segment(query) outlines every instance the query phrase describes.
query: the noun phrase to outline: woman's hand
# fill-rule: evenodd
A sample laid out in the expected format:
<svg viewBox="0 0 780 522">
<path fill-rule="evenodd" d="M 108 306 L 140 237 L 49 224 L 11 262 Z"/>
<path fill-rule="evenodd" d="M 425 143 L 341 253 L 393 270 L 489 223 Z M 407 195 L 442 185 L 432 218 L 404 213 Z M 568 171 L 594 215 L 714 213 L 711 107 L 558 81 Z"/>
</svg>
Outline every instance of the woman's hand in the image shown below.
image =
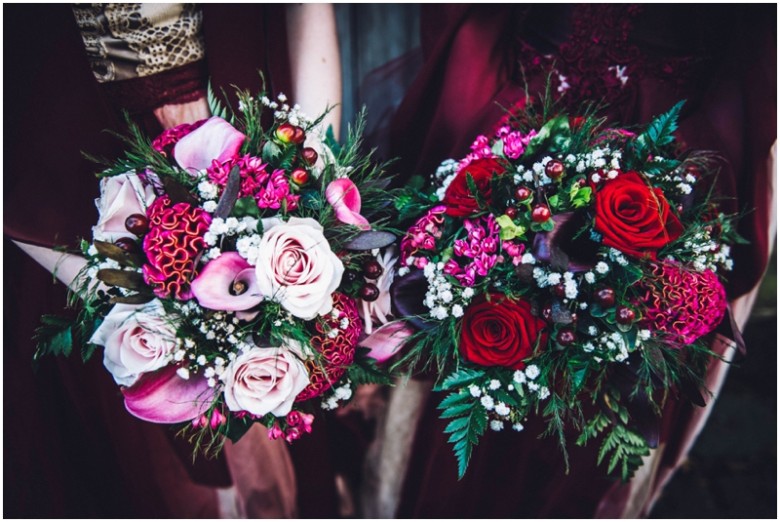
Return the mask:
<svg viewBox="0 0 780 522">
<path fill-rule="evenodd" d="M 165 130 L 185 123 L 193 123 L 211 116 L 207 101 L 204 96 L 194 101 L 180 104 L 171 104 L 165 105 L 154 110 L 154 114 L 159 122 Z"/>
</svg>

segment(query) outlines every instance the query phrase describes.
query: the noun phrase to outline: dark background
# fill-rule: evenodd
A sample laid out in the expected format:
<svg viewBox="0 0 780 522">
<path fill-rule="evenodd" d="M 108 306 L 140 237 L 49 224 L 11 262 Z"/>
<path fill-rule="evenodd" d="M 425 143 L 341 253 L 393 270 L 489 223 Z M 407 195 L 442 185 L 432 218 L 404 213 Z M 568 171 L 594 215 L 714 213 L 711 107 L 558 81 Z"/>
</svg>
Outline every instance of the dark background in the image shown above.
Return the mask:
<svg viewBox="0 0 780 522">
<path fill-rule="evenodd" d="M 777 277 L 776 259 L 774 255 L 751 318 L 744 332 L 748 356 L 734 363 L 708 422 L 692 450 L 686 463 L 673 477 L 651 514 L 651 518 L 775 518 L 777 514 Z M 375 69 L 405 55 L 404 65 L 414 67 L 419 39 L 419 10 L 414 4 L 338 4 L 336 10 L 340 41 L 344 82 L 343 129 L 364 103 L 372 108 L 368 115 L 368 132 L 380 126 L 388 111 L 399 101 L 406 83 L 411 80 L 413 69 L 400 74 L 396 68 L 392 77 L 402 81 L 394 84 L 385 82 Z"/>
</svg>

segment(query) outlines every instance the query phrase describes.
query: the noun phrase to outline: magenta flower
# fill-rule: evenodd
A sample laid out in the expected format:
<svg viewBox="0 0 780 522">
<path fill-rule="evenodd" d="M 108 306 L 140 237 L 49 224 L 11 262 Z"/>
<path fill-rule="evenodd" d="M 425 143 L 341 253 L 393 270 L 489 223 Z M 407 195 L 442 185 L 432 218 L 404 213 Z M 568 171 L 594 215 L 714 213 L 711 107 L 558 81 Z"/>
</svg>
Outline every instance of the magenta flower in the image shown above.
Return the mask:
<svg viewBox="0 0 780 522">
<path fill-rule="evenodd" d="M 258 287 L 257 282 L 255 268 L 236 252 L 225 252 L 215 259 L 209 261 L 191 284 L 192 293 L 202 307 L 214 310 L 233 311 L 243 311 L 254 307 L 263 300 L 263 296 Z"/>
<path fill-rule="evenodd" d="M 259 208 L 264 209 L 268 208 L 273 209 L 281 209 L 284 202 L 287 211 L 296 210 L 299 196 L 291 193 L 289 183 L 283 170 L 277 168 L 270 176 L 264 186 L 260 188 L 256 195 L 257 204 Z"/>
<path fill-rule="evenodd" d="M 215 397 L 215 390 L 209 387 L 206 379 L 201 376 L 194 376 L 186 381 L 177 375 L 177 366 L 169 365 L 157 371 L 143 374 L 133 386 L 121 389 L 125 399 L 126 409 L 137 418 L 154 423 L 172 424 L 189 421 L 198 418 L 206 412 L 213 402 Z"/>
<path fill-rule="evenodd" d="M 337 219 L 344 223 L 354 225 L 363 230 L 370 230 L 371 228 L 367 219 L 360 214 L 361 206 L 361 199 L 359 191 L 356 185 L 352 181 L 347 178 L 343 178 L 332 181 L 328 186 L 325 191 L 326 200 L 330 203 L 334 210 Z"/>
<path fill-rule="evenodd" d="M 214 160 L 223 163 L 230 159 L 236 158 L 241 147 L 245 140 L 246 136 L 237 130 L 225 120 L 216 116 L 209 119 L 201 126 L 180 139 L 173 148 L 173 155 L 179 166 L 186 170 L 194 173 L 209 168 Z"/>
</svg>

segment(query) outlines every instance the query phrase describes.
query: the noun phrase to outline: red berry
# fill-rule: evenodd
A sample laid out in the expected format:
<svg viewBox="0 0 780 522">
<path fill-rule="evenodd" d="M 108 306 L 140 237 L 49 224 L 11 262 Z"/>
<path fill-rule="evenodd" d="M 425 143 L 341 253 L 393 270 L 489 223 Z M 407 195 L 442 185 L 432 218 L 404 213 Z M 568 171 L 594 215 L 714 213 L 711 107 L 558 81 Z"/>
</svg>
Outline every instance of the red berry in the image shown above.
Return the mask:
<svg viewBox="0 0 780 522">
<path fill-rule="evenodd" d="M 625 306 L 621 306 L 617 308 L 615 317 L 617 322 L 620 324 L 627 325 L 632 323 L 635 319 L 636 315 L 634 311 L 630 308 Z"/>
<path fill-rule="evenodd" d="M 519 186 L 516 190 L 515 196 L 518 202 L 522 202 L 527 200 L 532 197 L 532 192 L 529 188 L 524 186 Z"/>
<path fill-rule="evenodd" d="M 548 304 L 543 307 L 541 311 L 541 314 L 544 319 L 549 322 L 552 318 L 552 306 Z"/>
<path fill-rule="evenodd" d="M 290 177 L 293 182 L 299 186 L 305 185 L 309 180 L 309 172 L 302 168 L 296 168 L 291 172 Z"/>
<path fill-rule="evenodd" d="M 560 283 L 552 287 L 552 291 L 555 296 L 559 298 L 564 298 L 565 296 L 565 288 L 564 284 Z"/>
<path fill-rule="evenodd" d="M 534 222 L 538 223 L 542 223 L 547 221 L 551 216 L 551 212 L 547 205 L 539 204 L 534 206 L 531 214 L 531 218 Z"/>
<path fill-rule="evenodd" d="M 359 291 L 359 297 L 363 300 L 369 302 L 375 301 L 379 296 L 380 293 L 378 288 L 372 283 L 366 283 Z"/>
<path fill-rule="evenodd" d="M 128 231 L 137 236 L 140 236 L 144 234 L 148 231 L 149 225 L 148 220 L 146 216 L 142 214 L 132 214 L 126 218 L 125 223 L 125 227 Z"/>
<path fill-rule="evenodd" d="M 615 303 L 615 293 L 613 289 L 608 287 L 604 287 L 596 291 L 595 296 L 595 300 L 600 306 L 604 308 L 608 308 L 612 307 Z"/>
<path fill-rule="evenodd" d="M 285 122 L 278 127 L 275 134 L 277 139 L 283 143 L 288 143 L 301 144 L 305 139 L 305 132 L 300 127 L 294 126 L 287 122 Z"/>
<path fill-rule="evenodd" d="M 587 183 L 587 180 L 584 178 L 580 178 L 577 182 L 580 187 L 584 187 Z"/>
<path fill-rule="evenodd" d="M 557 160 L 550 160 L 545 167 L 545 173 L 550 179 L 557 180 L 563 176 L 565 172 L 565 166 L 561 161 Z"/>
<path fill-rule="evenodd" d="M 127 237 L 123 237 L 116 240 L 114 244 L 123 250 L 127 252 L 132 253 L 136 251 L 138 246 L 135 240 L 131 238 Z"/>
<path fill-rule="evenodd" d="M 304 131 L 302 128 L 298 127 L 294 127 L 294 133 L 293 137 L 292 142 L 296 144 L 302 144 L 305 140 L 306 136 Z"/>
<path fill-rule="evenodd" d="M 378 279 L 383 273 L 383 268 L 376 259 L 368 259 L 363 265 L 363 272 L 365 276 L 369 279 Z"/>
<path fill-rule="evenodd" d="M 516 207 L 508 207 L 505 212 L 506 215 L 512 219 L 514 219 L 517 215 L 518 212 Z"/>
<path fill-rule="evenodd" d="M 573 343 L 576 339 L 575 333 L 572 329 L 568 328 L 563 328 L 559 330 L 559 331 L 556 337 L 557 342 L 563 346 L 567 346 Z"/>
<path fill-rule="evenodd" d="M 302 150 L 301 154 L 305 162 L 309 165 L 314 165 L 318 158 L 318 154 L 316 150 L 310 147 L 306 147 Z"/>
</svg>

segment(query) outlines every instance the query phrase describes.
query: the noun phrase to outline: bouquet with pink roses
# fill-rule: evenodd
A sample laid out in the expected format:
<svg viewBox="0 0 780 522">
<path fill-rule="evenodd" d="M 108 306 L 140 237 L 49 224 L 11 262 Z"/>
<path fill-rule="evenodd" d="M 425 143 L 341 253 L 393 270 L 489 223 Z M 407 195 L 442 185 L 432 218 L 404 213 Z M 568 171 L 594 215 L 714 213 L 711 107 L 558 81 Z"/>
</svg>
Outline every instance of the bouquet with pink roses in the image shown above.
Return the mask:
<svg viewBox="0 0 780 522">
<path fill-rule="evenodd" d="M 359 349 L 360 342 L 389 314 L 388 281 L 396 257 L 387 248 L 396 238 L 386 229 L 393 212 L 381 166 L 359 152 L 362 116 L 342 147 L 322 127 L 322 118 L 311 120 L 281 94 L 275 100 L 239 91 L 239 112 L 232 113 L 209 95 L 213 118 L 168 129 L 151 142 L 132 124 L 126 155 L 99 174 L 102 193 L 96 203 L 100 214 L 91 241 L 81 242 L 88 263 L 75 284 L 80 310 L 75 322 L 45 316 L 38 334 L 38 356 L 68 353 L 81 344 L 85 361 L 102 346 L 104 364 L 122 390 L 127 411 L 145 421 L 181 425 L 201 449 L 219 449 L 226 436 L 237 441 L 255 421 L 267 426 L 270 437 L 291 441 L 310 431 L 316 408 L 333 409 L 349 399 L 356 384 L 387 381 L 387 375 L 374 364 L 388 344 L 376 342 L 381 329 L 365 344 L 381 349 Z"/>
</svg>

